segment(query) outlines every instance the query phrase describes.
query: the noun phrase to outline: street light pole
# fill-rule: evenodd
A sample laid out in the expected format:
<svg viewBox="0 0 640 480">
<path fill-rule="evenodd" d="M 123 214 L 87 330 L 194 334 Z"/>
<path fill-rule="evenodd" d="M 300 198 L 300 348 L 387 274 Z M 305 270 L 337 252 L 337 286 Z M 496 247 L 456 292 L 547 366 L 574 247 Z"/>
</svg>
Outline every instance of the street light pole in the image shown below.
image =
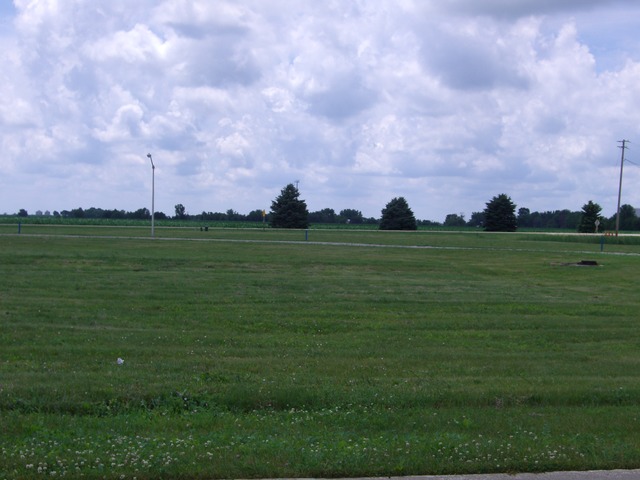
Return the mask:
<svg viewBox="0 0 640 480">
<path fill-rule="evenodd" d="M 147 156 L 150 160 L 152 168 L 152 193 L 151 216 L 151 236 L 153 237 L 155 236 L 154 225 L 154 209 L 155 187 L 155 167 L 152 159 L 152 155 L 148 152 Z"/>
</svg>

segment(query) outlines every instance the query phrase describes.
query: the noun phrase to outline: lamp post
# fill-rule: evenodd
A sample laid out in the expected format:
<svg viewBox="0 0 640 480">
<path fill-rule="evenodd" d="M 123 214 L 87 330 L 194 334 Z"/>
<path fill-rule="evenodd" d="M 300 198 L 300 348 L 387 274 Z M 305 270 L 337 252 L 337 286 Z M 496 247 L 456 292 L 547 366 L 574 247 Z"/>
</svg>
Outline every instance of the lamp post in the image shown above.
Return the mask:
<svg viewBox="0 0 640 480">
<path fill-rule="evenodd" d="M 154 227 L 154 208 L 155 186 L 155 167 L 152 159 L 152 155 L 148 152 L 147 156 L 150 160 L 152 168 L 152 193 L 151 216 L 151 236 L 153 237 L 155 236 Z"/>
</svg>

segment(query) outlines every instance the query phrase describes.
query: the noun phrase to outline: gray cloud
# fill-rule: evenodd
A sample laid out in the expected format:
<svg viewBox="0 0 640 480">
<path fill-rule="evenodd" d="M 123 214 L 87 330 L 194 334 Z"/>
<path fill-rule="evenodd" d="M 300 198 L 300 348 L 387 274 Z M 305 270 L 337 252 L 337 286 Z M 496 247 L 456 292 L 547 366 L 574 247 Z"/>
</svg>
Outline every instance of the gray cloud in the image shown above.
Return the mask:
<svg viewBox="0 0 640 480">
<path fill-rule="evenodd" d="M 428 69 L 450 86 L 457 89 L 490 89 L 496 87 L 504 87 L 525 88 L 529 85 L 527 78 L 517 71 L 518 64 L 506 40 L 499 38 L 497 42 L 495 32 L 483 32 L 480 26 L 480 31 L 465 35 L 459 33 L 439 32 L 435 35 L 424 39 L 423 52 Z"/>
<path fill-rule="evenodd" d="M 377 95 L 376 92 L 371 90 L 364 86 L 362 81 L 356 76 L 345 77 L 334 79 L 328 89 L 308 96 L 311 104 L 311 111 L 316 114 L 322 115 L 333 119 L 340 120 L 358 114 L 375 103 Z"/>
<path fill-rule="evenodd" d="M 467 15 L 487 15 L 500 18 L 515 18 L 536 15 L 551 15 L 565 12 L 571 13 L 599 8 L 609 8 L 613 6 L 628 3 L 627 0 L 521 0 L 517 1 L 505 0 L 484 0 L 480 2 L 475 0 L 443 0 L 440 4 L 440 8 L 447 11 Z"/>
</svg>

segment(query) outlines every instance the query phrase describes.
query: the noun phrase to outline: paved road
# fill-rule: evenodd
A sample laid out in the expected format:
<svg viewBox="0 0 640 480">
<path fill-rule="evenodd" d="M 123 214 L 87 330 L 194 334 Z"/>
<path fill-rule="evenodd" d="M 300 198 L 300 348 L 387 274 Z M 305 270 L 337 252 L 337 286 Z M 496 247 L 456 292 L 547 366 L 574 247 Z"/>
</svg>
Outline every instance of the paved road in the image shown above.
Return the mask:
<svg viewBox="0 0 640 480">
<path fill-rule="evenodd" d="M 640 470 L 613 470 L 609 471 L 563 472 L 512 474 L 487 474 L 459 475 L 447 476 L 437 475 L 397 477 L 383 477 L 364 479 L 349 479 L 352 480 L 640 480 Z"/>
</svg>

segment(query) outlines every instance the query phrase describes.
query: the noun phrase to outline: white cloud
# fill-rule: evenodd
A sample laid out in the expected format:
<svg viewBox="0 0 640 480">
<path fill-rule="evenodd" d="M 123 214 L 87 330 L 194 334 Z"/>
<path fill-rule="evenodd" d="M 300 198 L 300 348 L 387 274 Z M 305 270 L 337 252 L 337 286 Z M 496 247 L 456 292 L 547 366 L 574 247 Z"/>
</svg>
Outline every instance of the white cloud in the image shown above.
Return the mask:
<svg viewBox="0 0 640 480">
<path fill-rule="evenodd" d="M 610 215 L 617 199 L 618 139 L 634 140 L 640 132 L 640 44 L 628 19 L 640 14 L 640 8 L 621 1 L 444 1 L 307 2 L 243 0 L 239 2 L 117 0 L 104 4 L 75 0 L 15 1 L 15 11 L 0 12 L 0 23 L 12 26 L 0 34 L 0 164 L 5 175 L 0 186 L 0 211 L 101 207 L 134 210 L 148 203 L 149 178 L 146 152 L 152 152 L 156 163 L 157 209 L 172 214 L 174 204 L 183 203 L 190 212 L 265 209 L 285 184 L 297 180 L 310 208 L 355 208 L 375 217 L 393 196 L 406 196 L 417 217 L 442 221 L 447 213 L 480 211 L 491 197 L 503 191 L 531 210 L 566 208 L 578 210 L 589 199 L 599 202 Z M 628 188 L 624 202 L 640 206 L 640 195 Z M 630 181 L 638 176 L 633 168 L 627 169 Z"/>
<path fill-rule="evenodd" d="M 129 64 L 136 64 L 136 68 L 144 68 L 146 63 L 156 61 L 164 57 L 166 48 L 163 41 L 149 29 L 146 25 L 136 24 L 133 28 L 127 31 L 118 31 L 105 38 L 101 38 L 95 42 L 84 47 L 87 57 L 92 60 L 99 62 L 114 60 L 119 60 Z"/>
</svg>

